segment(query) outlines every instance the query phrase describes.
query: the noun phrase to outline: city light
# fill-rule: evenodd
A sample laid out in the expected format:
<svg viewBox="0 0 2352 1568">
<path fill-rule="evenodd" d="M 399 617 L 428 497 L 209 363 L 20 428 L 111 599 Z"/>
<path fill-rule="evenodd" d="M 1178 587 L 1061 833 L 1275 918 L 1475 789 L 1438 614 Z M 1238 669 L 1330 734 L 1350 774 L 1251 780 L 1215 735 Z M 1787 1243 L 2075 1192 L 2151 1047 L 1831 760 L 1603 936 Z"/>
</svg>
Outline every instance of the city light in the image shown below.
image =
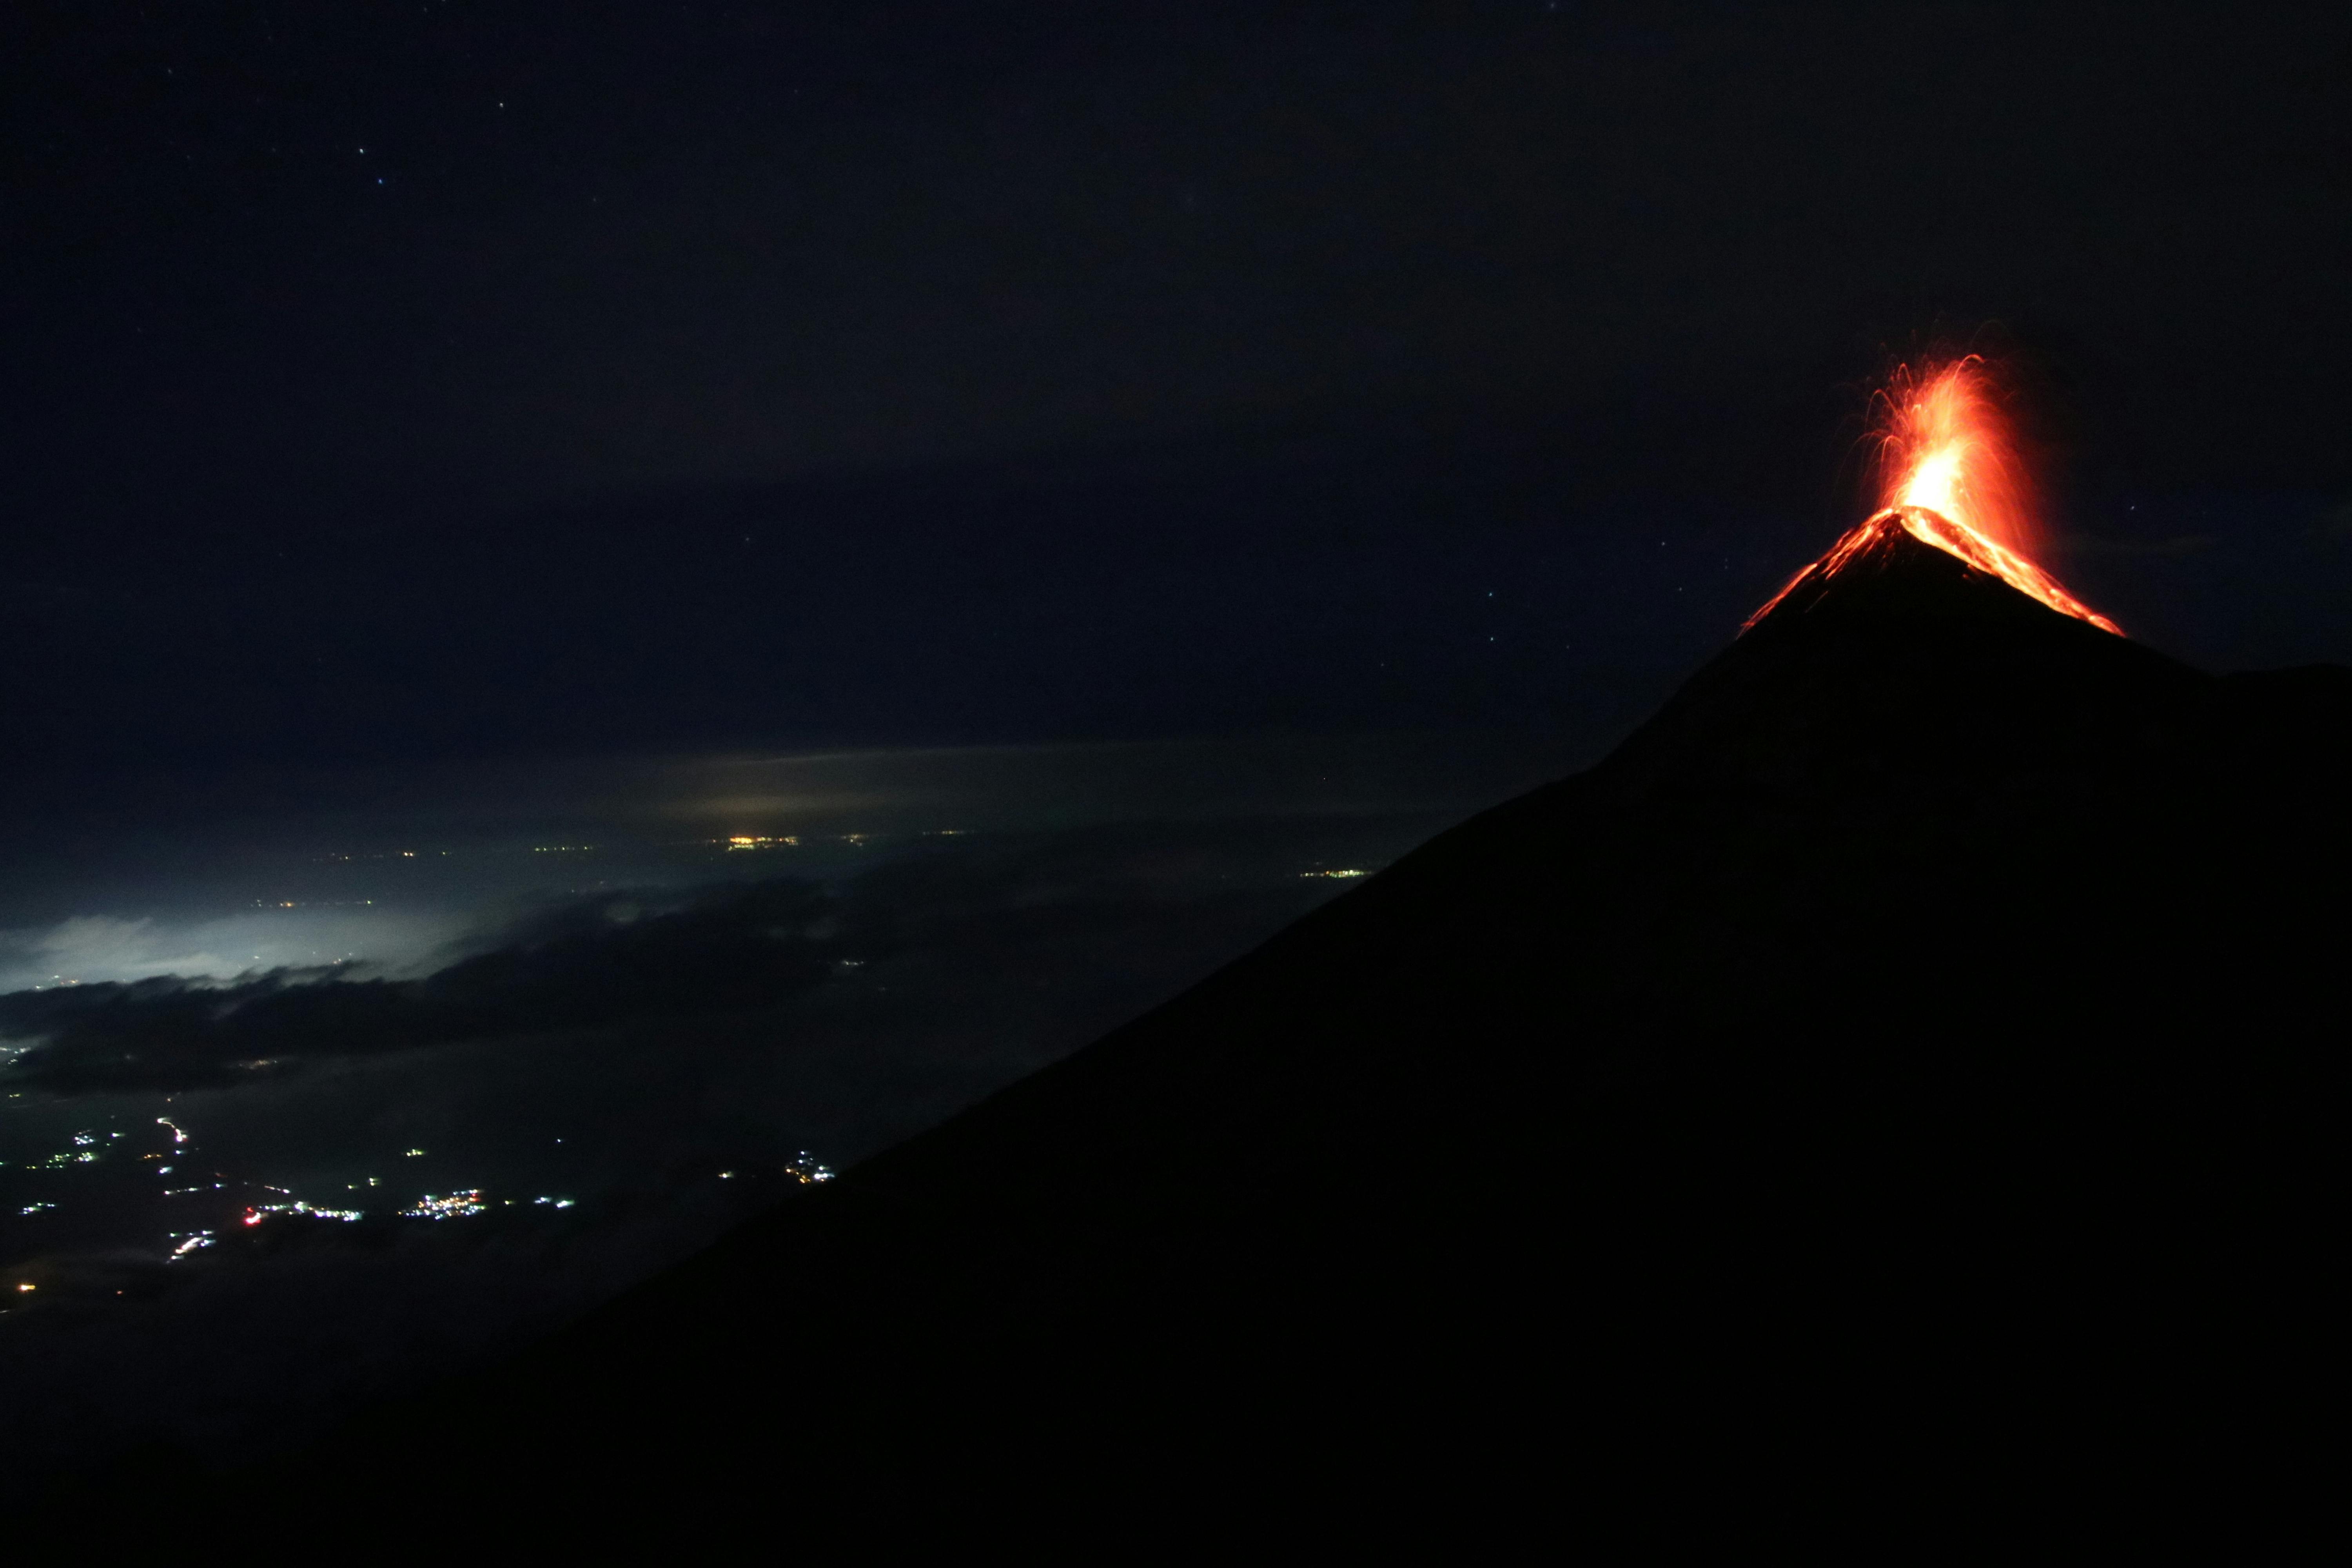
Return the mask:
<svg viewBox="0 0 2352 1568">
<path fill-rule="evenodd" d="M 436 1221 L 479 1216 L 494 1208 L 543 1209 L 559 1213 L 583 1207 L 580 1197 L 546 1193 L 535 1196 L 491 1197 L 480 1187 L 425 1194 L 404 1205 L 394 1199 L 371 1210 L 312 1203 L 287 1187 L 224 1171 L 191 1172 L 201 1178 L 177 1185 L 137 1184 L 139 1190 L 161 1201 L 154 1216 L 160 1222 L 167 1215 L 184 1228 L 148 1232 L 151 1258 L 175 1265 L 217 1247 L 220 1235 L 247 1232 L 275 1237 L 264 1226 L 272 1216 L 291 1215 L 350 1225 L 367 1218 Z M 152 1171 L 167 1182 L 199 1153 L 194 1134 L 166 1115 L 152 1121 L 171 1134 L 172 1143 L 163 1152 L 132 1150 L 122 1174 Z M 68 1134 L 69 1143 L 24 1168 L 34 1171 L 72 1168 L 102 1159 L 116 1141 L 137 1134 L 85 1127 Z M 782 1174 L 802 1186 L 830 1183 L 836 1173 L 803 1149 L 781 1163 Z M 8 1210 L 23 1220 L 78 1208 L 74 1198 L 27 1202 L 28 1195 L 12 1199 Z M 343 1184 L 352 1199 L 391 1184 L 370 1174 Z M 756 1177 L 756 1170 L 740 1164 L 714 1172 L 717 1179 L 740 1188 L 742 1178 Z M 408 1158 L 426 1158 L 429 1151 L 419 1146 L 400 1152 Z M 57 1231 L 62 1216 L 42 1222 L 43 1230 Z M 201 1221 L 215 1228 L 192 1228 Z"/>
<path fill-rule="evenodd" d="M 362 1211 L 328 1208 L 310 1205 L 291 1195 L 286 1203 L 254 1205 L 247 1208 L 241 1223 L 248 1226 L 257 1226 L 271 1214 L 299 1214 L 349 1223 L 358 1221 L 364 1217 Z"/>
<path fill-rule="evenodd" d="M 468 1216 L 481 1213 L 488 1207 L 480 1189 L 470 1189 L 445 1195 L 425 1194 L 415 1207 L 399 1211 L 402 1216 L 435 1220 Z"/>
</svg>

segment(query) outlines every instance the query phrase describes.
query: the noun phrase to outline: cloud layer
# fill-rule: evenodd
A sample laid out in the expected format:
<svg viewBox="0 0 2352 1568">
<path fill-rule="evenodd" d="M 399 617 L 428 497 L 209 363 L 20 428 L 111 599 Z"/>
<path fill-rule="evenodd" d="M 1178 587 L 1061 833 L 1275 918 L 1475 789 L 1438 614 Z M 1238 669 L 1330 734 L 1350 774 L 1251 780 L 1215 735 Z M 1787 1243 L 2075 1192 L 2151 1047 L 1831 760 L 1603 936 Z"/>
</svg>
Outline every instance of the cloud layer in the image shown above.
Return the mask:
<svg viewBox="0 0 2352 1568">
<path fill-rule="evenodd" d="M 333 969 L 284 969 L 225 984 L 173 975 L 0 994 L 0 1037 L 30 1041 L 6 1072 L 16 1083 L 62 1091 L 190 1088 L 232 1082 L 237 1075 L 321 1057 L 343 1057 L 619 1021 L 656 1014 L 689 1014 L 770 1006 L 823 984 L 843 963 L 862 963 L 882 950 L 882 933 L 814 883 L 791 879 L 663 894 L 605 893 L 551 909 L 511 928 L 496 946 L 417 979 L 359 978 Z"/>
</svg>

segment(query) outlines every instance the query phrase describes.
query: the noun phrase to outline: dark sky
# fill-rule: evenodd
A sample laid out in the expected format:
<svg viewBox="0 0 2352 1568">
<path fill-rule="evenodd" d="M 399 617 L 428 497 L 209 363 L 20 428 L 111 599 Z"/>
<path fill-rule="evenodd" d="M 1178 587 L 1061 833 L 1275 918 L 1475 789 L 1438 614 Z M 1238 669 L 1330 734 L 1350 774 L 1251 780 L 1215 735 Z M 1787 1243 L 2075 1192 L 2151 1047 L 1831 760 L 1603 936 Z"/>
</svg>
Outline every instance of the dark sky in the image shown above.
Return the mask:
<svg viewBox="0 0 2352 1568">
<path fill-rule="evenodd" d="M 832 742 L 1035 741 L 1440 724 L 1610 731 L 1643 710 L 1837 528 L 1859 392 L 1895 355 L 1937 340 L 1998 346 L 2026 366 L 2060 527 L 2126 626 L 2208 661 L 2349 657 L 2328 510 L 2342 499 L 2352 206 L 2345 195 L 2350 24 L 2233 7 L 1424 5 L 285 4 L 54 5 L 15 13 L 5 82 L 6 523 L 0 607 L 13 744 L 51 772 Z"/>
</svg>

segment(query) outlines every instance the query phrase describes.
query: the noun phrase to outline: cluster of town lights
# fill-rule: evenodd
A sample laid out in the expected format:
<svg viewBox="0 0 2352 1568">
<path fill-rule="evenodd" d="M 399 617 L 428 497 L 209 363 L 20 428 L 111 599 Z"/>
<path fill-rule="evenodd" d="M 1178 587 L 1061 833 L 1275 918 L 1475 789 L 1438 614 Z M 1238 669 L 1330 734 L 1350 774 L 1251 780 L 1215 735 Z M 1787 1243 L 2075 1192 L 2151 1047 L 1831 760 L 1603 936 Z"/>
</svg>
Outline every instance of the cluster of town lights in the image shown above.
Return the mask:
<svg viewBox="0 0 2352 1568">
<path fill-rule="evenodd" d="M 230 1177 L 224 1173 L 211 1173 L 220 1179 L 160 1189 L 165 1200 L 236 1187 L 263 1194 L 235 1211 L 234 1231 L 256 1231 L 275 1215 L 352 1224 L 367 1218 L 364 1210 L 310 1203 L 287 1188 Z M 391 1211 L 397 1218 L 435 1222 L 478 1216 L 499 1208 L 573 1209 L 579 1201 L 568 1196 L 493 1199 L 478 1187 L 440 1194 L 425 1193 L 411 1205 Z M 26 1169 L 55 1169 L 102 1158 L 125 1133 L 86 1129 L 70 1133 L 70 1146 Z M 219 1232 L 212 1227 L 169 1231 L 160 1262 L 175 1265 L 219 1244 Z M 153 1173 L 168 1177 L 181 1162 L 196 1157 L 191 1134 L 168 1117 L 157 1117 L 155 1123 L 170 1131 L 171 1151 L 140 1154 L 140 1162 L 160 1162 Z M 781 1174 L 800 1185 L 814 1185 L 832 1181 L 835 1173 L 804 1149 L 782 1164 Z M 57 1201 L 37 1201 L 18 1206 L 19 1218 L 31 1218 L 59 1209 Z M 401 1152 L 409 1158 L 426 1157 L 425 1149 L 411 1148 Z M 749 1173 L 730 1169 L 717 1173 L 729 1181 Z M 381 1179 L 371 1175 L 364 1180 L 368 1190 L 381 1186 Z M 33 1283 L 18 1284 L 19 1292 L 32 1292 Z M 348 1184 L 354 1192 L 362 1190 L 357 1182 Z"/>
</svg>

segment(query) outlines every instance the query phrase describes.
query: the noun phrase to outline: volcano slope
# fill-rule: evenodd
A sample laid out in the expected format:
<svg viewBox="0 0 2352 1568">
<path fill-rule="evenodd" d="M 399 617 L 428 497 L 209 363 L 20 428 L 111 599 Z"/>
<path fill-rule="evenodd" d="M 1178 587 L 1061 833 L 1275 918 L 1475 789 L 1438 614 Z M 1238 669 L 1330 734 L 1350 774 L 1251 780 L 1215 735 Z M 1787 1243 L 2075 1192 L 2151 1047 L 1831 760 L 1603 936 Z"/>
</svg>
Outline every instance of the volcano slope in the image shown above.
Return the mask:
<svg viewBox="0 0 2352 1568">
<path fill-rule="evenodd" d="M 1133 1529 L 1276 1508 L 1299 1521 L 1523 1519 L 1622 1487 L 1704 1510 L 1735 1476 L 1811 1489 L 1989 1463 L 2026 1486 L 2060 1483 L 2105 1445 L 2257 1447 L 2326 1395 L 2309 1373 L 2338 1302 L 2316 1230 L 2340 1193 L 2335 1144 L 2352 672 L 2332 668 L 2213 678 L 2061 614 L 1900 532 L 1779 604 L 1600 766 L 1476 816 L 1095 1047 L 758 1220 L 495 1373 L 374 1418 L 309 1462 L 340 1482 L 417 1459 L 486 1477 L 480 1505 L 527 1535 L 635 1520 L 688 1536 L 730 1510 L 794 1532 L 1122 1516 Z"/>
</svg>

